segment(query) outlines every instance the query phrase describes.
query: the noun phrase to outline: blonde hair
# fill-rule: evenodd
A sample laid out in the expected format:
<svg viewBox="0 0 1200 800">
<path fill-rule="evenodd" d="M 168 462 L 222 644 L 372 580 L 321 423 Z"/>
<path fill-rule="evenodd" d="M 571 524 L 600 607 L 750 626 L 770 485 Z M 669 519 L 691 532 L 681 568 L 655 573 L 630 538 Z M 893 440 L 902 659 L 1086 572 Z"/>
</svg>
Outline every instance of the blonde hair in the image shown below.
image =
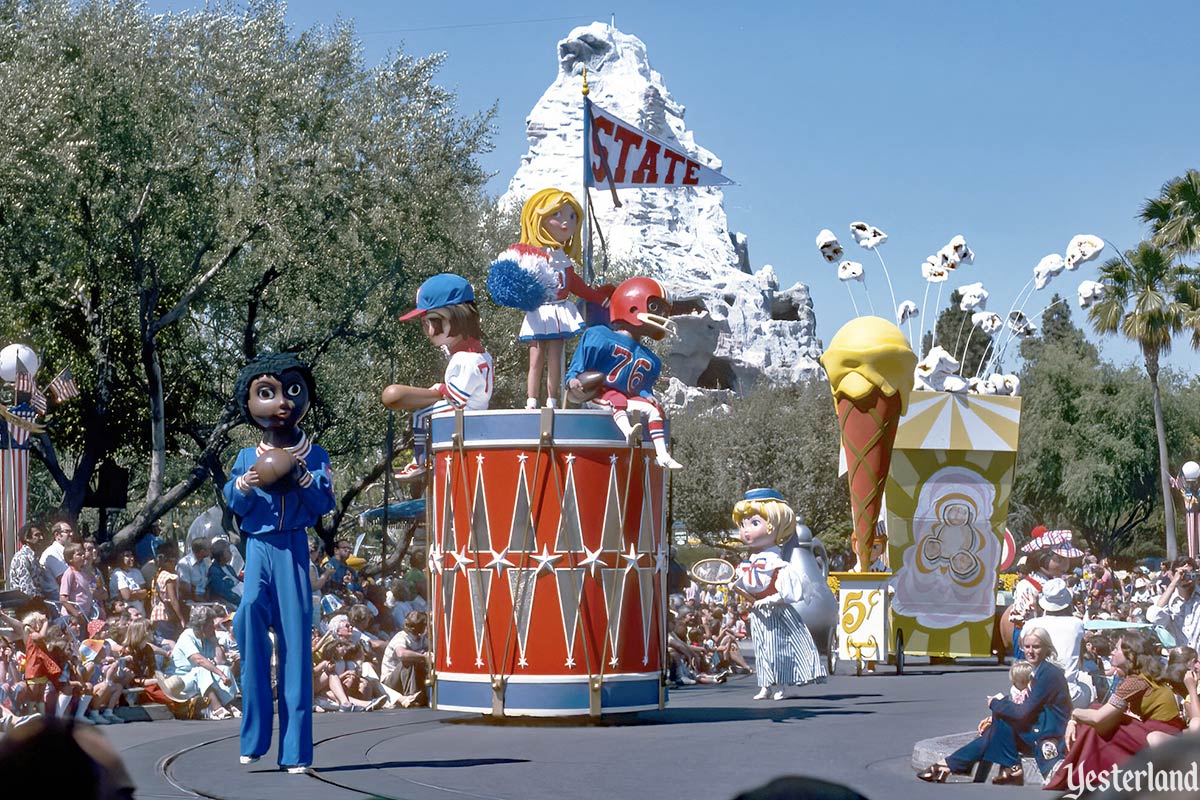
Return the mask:
<svg viewBox="0 0 1200 800">
<path fill-rule="evenodd" d="M 1016 660 L 1010 668 L 1010 682 L 1019 689 L 1023 690 L 1029 686 L 1032 678 L 1033 666 L 1030 662 L 1023 660 Z"/>
<path fill-rule="evenodd" d="M 1032 636 L 1040 641 L 1047 651 L 1046 658 L 1057 658 L 1058 654 L 1056 649 L 1050 636 L 1046 629 L 1039 627 L 1031 627 L 1022 631 L 1021 640 L 1022 644 L 1024 639 Z"/>
<path fill-rule="evenodd" d="M 734 507 L 732 518 L 735 525 L 740 525 L 743 520 L 756 515 L 763 517 L 768 522 L 776 544 L 782 544 L 794 534 L 796 527 L 796 519 L 795 514 L 791 507 L 782 501 L 768 499 L 766 500 L 741 500 Z"/>
<path fill-rule="evenodd" d="M 524 204 L 521 214 L 521 228 L 520 243 L 540 247 L 562 247 L 567 256 L 577 263 L 581 260 L 581 239 L 578 228 L 565 245 L 561 245 L 543 229 L 543 221 L 567 204 L 575 211 L 582 227 L 583 211 L 578 201 L 568 192 L 553 188 L 547 188 L 534 193 Z"/>
<path fill-rule="evenodd" d="M 23 626 L 40 632 L 41 628 L 48 622 L 47 616 L 43 613 L 39 611 L 31 611 L 24 616 L 21 621 Z"/>
</svg>

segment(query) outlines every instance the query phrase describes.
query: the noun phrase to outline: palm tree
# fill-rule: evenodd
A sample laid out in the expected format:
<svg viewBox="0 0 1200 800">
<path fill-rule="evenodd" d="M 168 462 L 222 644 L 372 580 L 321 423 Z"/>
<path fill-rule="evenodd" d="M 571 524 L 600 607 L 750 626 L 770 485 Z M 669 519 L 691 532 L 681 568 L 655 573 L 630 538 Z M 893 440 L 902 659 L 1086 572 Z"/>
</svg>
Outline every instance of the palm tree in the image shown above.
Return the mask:
<svg viewBox="0 0 1200 800">
<path fill-rule="evenodd" d="M 1159 197 L 1146 200 L 1141 209 L 1140 218 L 1151 225 L 1153 243 L 1178 256 L 1184 256 L 1200 250 L 1200 171 L 1191 168 L 1184 176 L 1175 178 L 1163 185 Z"/>
<path fill-rule="evenodd" d="M 1176 264 L 1170 252 L 1143 241 L 1137 248 L 1109 260 L 1100 267 L 1100 278 L 1106 289 L 1103 298 L 1089 309 L 1089 319 L 1096 331 L 1103 334 L 1119 332 L 1139 347 L 1151 385 L 1160 465 L 1160 480 L 1165 510 L 1166 532 L 1166 557 L 1172 560 L 1177 557 L 1175 511 L 1171 490 L 1166 435 L 1158 381 L 1161 356 L 1169 352 L 1174 336 L 1194 324 L 1198 299 L 1194 271 Z M 1197 343 L 1194 331 L 1193 346 Z"/>
</svg>

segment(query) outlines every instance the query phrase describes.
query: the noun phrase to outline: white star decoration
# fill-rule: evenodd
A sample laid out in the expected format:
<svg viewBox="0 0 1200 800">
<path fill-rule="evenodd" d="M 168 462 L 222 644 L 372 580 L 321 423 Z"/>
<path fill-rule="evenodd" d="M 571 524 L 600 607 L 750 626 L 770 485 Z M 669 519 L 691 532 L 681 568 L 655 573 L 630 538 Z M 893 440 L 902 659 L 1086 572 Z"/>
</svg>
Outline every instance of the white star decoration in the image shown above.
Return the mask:
<svg viewBox="0 0 1200 800">
<path fill-rule="evenodd" d="M 519 464 L 524 465 L 529 457 L 527 453 L 519 453 L 518 458 Z"/>
<path fill-rule="evenodd" d="M 618 658 L 615 653 L 609 661 L 609 666 L 614 667 L 618 666 Z"/>
<path fill-rule="evenodd" d="M 660 541 L 659 549 L 656 551 L 655 566 L 656 572 L 663 572 L 668 568 L 669 556 L 669 552 Z"/>
<path fill-rule="evenodd" d="M 517 663 L 519 667 L 526 668 L 528 667 L 528 662 L 524 656 L 520 656 Z"/>
<path fill-rule="evenodd" d="M 541 554 L 533 554 L 531 557 L 538 565 L 536 574 L 540 575 L 543 571 L 548 571 L 553 572 L 555 563 L 564 557 L 560 554 L 551 555 L 546 544 L 544 542 Z"/>
<path fill-rule="evenodd" d="M 481 657 L 477 657 L 475 661 L 475 667 L 480 668 L 484 666 L 485 664 Z"/>
<path fill-rule="evenodd" d="M 453 458 L 452 454 L 447 454 L 445 457 L 445 461 L 447 468 L 451 467 L 453 462 Z"/>
<path fill-rule="evenodd" d="M 585 567 L 589 570 L 590 574 L 595 578 L 596 569 L 605 565 L 600 561 L 601 553 L 601 549 L 591 550 L 585 546 L 584 549 L 586 556 L 580 560 L 578 566 Z"/>
<path fill-rule="evenodd" d="M 621 558 L 626 561 L 625 572 L 627 574 L 640 566 L 640 559 L 642 555 L 636 551 L 634 543 L 630 542 L 628 551 L 621 554 Z"/>
<path fill-rule="evenodd" d="M 568 657 L 565 662 L 565 666 L 571 668 L 575 667 L 576 663 L 573 657 Z"/>
<path fill-rule="evenodd" d="M 484 456 L 482 453 L 478 453 L 476 457 L 477 463 L 481 467 L 484 461 Z"/>
<path fill-rule="evenodd" d="M 431 570 L 437 574 L 442 574 L 443 566 L 443 554 L 436 542 L 430 548 L 428 558 Z"/>
<path fill-rule="evenodd" d="M 490 550 L 491 561 L 487 565 L 487 569 L 495 569 L 498 576 L 503 574 L 505 568 L 516 566 L 507 558 L 508 550 L 507 548 L 499 552 L 494 550 Z"/>
<path fill-rule="evenodd" d="M 609 458 L 610 462 L 610 465 L 615 465 L 618 460 L 618 456 L 614 453 L 615 454 L 610 454 Z"/>
<path fill-rule="evenodd" d="M 474 559 L 469 556 L 467 547 L 464 545 L 461 551 L 455 552 L 451 551 L 450 555 L 455 559 L 456 563 L 453 569 L 459 571 L 466 572 L 467 566 L 474 563 Z"/>
<path fill-rule="evenodd" d="M 565 460 L 568 465 L 572 465 L 576 459 L 576 455 L 569 453 L 565 456 Z"/>
</svg>

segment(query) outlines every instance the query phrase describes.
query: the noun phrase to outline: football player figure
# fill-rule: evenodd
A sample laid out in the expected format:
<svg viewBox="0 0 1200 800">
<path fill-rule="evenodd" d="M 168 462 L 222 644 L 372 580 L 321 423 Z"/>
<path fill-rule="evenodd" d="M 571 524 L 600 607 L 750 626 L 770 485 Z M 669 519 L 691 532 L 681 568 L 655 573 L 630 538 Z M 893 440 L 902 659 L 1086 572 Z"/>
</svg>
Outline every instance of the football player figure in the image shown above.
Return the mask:
<svg viewBox="0 0 1200 800">
<path fill-rule="evenodd" d="M 662 410 L 652 391 L 662 367 L 661 360 L 640 342 L 644 336 L 660 341 L 669 333 L 674 334 L 674 327 L 667 317 L 671 309 L 664 290 L 657 281 L 646 277 L 635 277 L 621 283 L 612 294 L 610 301 L 610 326 L 591 326 L 584 331 L 567 373 L 568 387 L 574 399 L 590 400 L 598 406 L 610 409 L 615 423 L 632 444 L 640 437 L 642 426 L 630 424 L 628 410 L 645 413 L 658 465 L 668 469 L 679 469 L 683 466 L 671 457 L 667 447 Z"/>
<path fill-rule="evenodd" d="M 401 316 L 400 320 L 420 319 L 423 331 L 429 341 L 448 355 L 449 360 L 442 383 L 426 388 L 395 384 L 389 385 L 382 394 L 382 402 L 388 409 L 413 411 L 414 460 L 394 476 L 401 481 L 419 480 L 426 471 L 425 437 L 429 418 L 436 413 L 455 409 L 484 410 L 488 407 L 493 388 L 493 360 L 481 343 L 481 328 L 472 285 L 460 276 L 444 272 L 427 280 L 418 289 L 415 309 Z"/>
</svg>

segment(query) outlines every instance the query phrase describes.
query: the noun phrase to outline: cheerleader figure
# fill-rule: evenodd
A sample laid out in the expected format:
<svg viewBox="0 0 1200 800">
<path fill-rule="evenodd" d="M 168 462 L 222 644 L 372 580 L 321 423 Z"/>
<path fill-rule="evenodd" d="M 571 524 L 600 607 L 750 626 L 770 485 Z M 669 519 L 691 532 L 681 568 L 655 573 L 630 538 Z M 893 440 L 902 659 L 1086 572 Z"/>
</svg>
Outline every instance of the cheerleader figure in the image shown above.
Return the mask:
<svg viewBox="0 0 1200 800">
<path fill-rule="evenodd" d="M 807 591 L 813 591 L 781 555 L 780 546 L 795 533 L 795 514 L 776 490 L 761 488 L 749 491 L 735 506 L 732 517 L 749 552 L 738 568 L 738 575 L 733 584 L 734 591 L 753 601 L 750 624 L 756 659 L 755 667 L 759 690 L 754 699 L 782 699 L 788 696 L 789 688 L 826 680 L 826 673 L 812 635 L 792 603 L 800 602 Z"/>
<path fill-rule="evenodd" d="M 594 303 L 604 304 L 614 289 L 608 285 L 593 288 L 575 273 L 575 266 L 581 258 L 580 230 L 583 210 L 570 192 L 550 188 L 538 191 L 523 205 L 520 242 L 501 254 L 500 259 L 515 261 L 525 270 L 537 275 L 546 290 L 539 306 L 527 310 L 518 338 L 531 346 L 527 384 L 527 408 L 537 408 L 542 372 L 546 371 L 547 407 L 557 407 L 562 385 L 564 342 L 578 335 L 584 326 L 584 321 L 574 303 L 567 298 L 572 294 Z"/>
</svg>

